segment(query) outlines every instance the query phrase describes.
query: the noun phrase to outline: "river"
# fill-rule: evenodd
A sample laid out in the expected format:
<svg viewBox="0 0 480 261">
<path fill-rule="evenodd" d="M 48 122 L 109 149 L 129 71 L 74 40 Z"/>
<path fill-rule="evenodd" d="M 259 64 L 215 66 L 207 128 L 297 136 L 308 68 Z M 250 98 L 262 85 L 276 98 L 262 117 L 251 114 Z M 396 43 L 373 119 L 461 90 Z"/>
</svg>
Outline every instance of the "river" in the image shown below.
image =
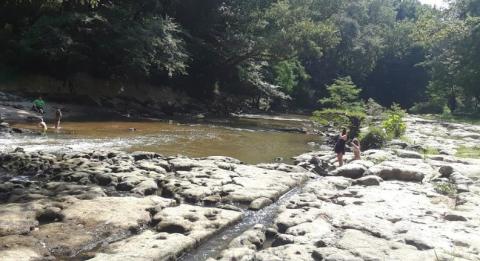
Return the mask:
<svg viewBox="0 0 480 261">
<path fill-rule="evenodd" d="M 223 119 L 177 120 L 108 121 L 86 121 L 64 122 L 60 130 L 49 129 L 46 135 L 41 135 L 36 133 L 28 135 L 16 135 L 0 138 L 1 149 L 10 150 L 20 146 L 29 151 L 61 152 L 76 151 L 85 151 L 103 149 L 116 149 L 130 152 L 135 151 L 148 151 L 155 152 L 165 155 L 183 155 L 191 157 L 201 157 L 217 155 L 228 156 L 239 159 L 250 164 L 275 161 L 292 162 L 289 158 L 315 149 L 313 142 L 320 142 L 320 136 L 302 133 L 300 129 L 312 129 L 312 125 L 308 118 L 303 116 L 290 115 L 278 117 L 268 117 L 256 115 L 245 117 L 229 118 Z M 35 130 L 35 124 L 21 123 L 13 123 L 12 127 L 25 128 Z"/>
</svg>

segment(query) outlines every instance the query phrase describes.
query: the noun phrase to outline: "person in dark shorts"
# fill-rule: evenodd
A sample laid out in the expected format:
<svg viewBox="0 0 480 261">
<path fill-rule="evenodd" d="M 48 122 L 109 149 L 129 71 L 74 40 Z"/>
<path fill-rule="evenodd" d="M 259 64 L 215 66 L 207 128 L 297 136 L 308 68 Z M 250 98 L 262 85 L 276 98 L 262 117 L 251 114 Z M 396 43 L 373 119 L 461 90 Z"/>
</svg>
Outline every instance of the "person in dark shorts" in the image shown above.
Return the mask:
<svg viewBox="0 0 480 261">
<path fill-rule="evenodd" d="M 60 108 L 57 108 L 56 112 L 55 113 L 55 129 L 59 129 L 60 127 L 60 123 L 63 116 L 62 112 Z"/>
<path fill-rule="evenodd" d="M 338 138 L 334 148 L 334 150 L 337 155 L 337 159 L 340 167 L 343 166 L 343 157 L 345 153 L 346 142 L 348 138 L 347 131 L 344 127 L 341 133 Z"/>
</svg>

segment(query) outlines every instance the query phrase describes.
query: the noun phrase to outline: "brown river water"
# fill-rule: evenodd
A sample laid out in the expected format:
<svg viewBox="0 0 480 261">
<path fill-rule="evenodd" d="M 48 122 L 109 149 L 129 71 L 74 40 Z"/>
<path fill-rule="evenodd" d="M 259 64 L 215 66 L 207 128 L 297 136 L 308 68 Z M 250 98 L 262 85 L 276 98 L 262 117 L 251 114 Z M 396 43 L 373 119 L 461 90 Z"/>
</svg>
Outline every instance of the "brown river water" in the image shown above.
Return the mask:
<svg viewBox="0 0 480 261">
<path fill-rule="evenodd" d="M 251 119 L 239 118 L 194 121 L 97 121 L 63 122 L 60 130 L 49 129 L 46 135 L 35 134 L 27 135 L 14 135 L 7 138 L 0 138 L 0 143 L 5 151 L 19 146 L 28 151 L 34 151 L 39 150 L 49 152 L 86 151 L 106 149 L 111 149 L 129 151 L 148 151 L 155 152 L 165 155 L 184 155 L 192 157 L 219 156 L 230 156 L 251 164 L 266 162 L 272 162 L 280 156 L 284 162 L 291 162 L 290 158 L 315 149 L 311 142 L 320 142 L 320 136 L 288 131 L 294 128 L 309 128 L 312 124 L 305 118 L 300 117 L 294 118 L 276 118 L 272 119 L 256 118 Z M 22 128 L 35 129 L 35 124 L 19 123 L 12 126 Z"/>
</svg>

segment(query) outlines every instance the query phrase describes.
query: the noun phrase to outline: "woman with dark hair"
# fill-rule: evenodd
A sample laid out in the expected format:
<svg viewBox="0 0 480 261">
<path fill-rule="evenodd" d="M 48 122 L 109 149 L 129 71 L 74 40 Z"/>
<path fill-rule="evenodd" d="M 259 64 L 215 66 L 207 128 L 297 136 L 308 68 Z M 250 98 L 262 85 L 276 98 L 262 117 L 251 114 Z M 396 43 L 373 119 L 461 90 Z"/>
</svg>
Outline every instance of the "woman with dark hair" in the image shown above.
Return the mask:
<svg viewBox="0 0 480 261">
<path fill-rule="evenodd" d="M 339 136 L 335 145 L 334 150 L 337 155 L 337 159 L 340 167 L 343 166 L 343 157 L 345 153 L 345 149 L 347 138 L 348 140 L 347 130 L 344 128 L 343 128 L 341 133 Z"/>
</svg>

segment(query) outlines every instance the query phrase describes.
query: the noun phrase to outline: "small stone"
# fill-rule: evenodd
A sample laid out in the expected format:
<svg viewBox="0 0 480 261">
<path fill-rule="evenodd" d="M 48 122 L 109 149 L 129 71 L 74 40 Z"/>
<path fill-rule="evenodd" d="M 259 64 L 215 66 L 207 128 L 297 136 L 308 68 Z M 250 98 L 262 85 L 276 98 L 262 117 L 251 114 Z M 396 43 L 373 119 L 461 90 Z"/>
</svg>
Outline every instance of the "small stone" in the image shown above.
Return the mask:
<svg viewBox="0 0 480 261">
<path fill-rule="evenodd" d="M 464 217 L 460 215 L 453 213 L 449 213 L 444 216 L 444 219 L 448 221 L 466 221 L 468 220 Z"/>
<path fill-rule="evenodd" d="M 357 185 L 368 186 L 376 186 L 380 185 L 381 182 L 383 182 L 383 180 L 381 177 L 373 175 L 369 175 L 354 181 L 353 184 Z"/>
<path fill-rule="evenodd" d="M 454 171 L 453 167 L 449 166 L 442 166 L 439 170 L 440 174 L 441 172 L 441 177 L 445 178 L 449 178 L 450 176 Z"/>
<path fill-rule="evenodd" d="M 269 198 L 267 198 L 261 197 L 263 198 L 258 198 L 251 202 L 249 209 L 254 210 L 258 210 L 264 208 L 264 207 L 269 205 L 273 203 Z"/>
</svg>

